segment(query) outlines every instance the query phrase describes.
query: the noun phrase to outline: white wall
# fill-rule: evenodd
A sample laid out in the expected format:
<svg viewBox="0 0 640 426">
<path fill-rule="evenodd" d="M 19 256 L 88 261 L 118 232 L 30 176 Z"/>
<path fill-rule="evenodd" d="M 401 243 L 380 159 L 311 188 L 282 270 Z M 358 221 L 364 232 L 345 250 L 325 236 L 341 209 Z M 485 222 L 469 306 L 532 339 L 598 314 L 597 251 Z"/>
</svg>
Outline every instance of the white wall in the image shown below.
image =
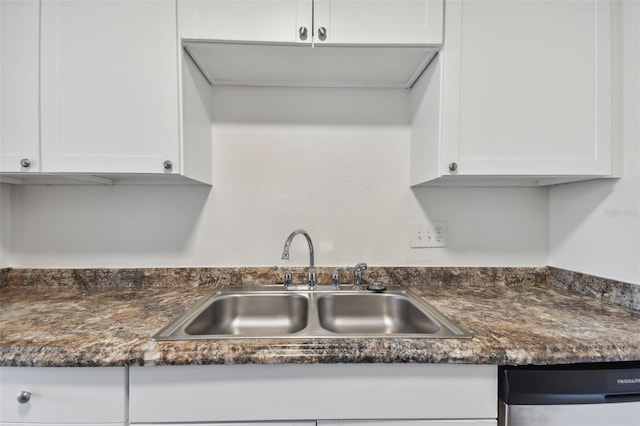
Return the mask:
<svg viewBox="0 0 640 426">
<path fill-rule="evenodd" d="M 618 16 L 622 19 L 620 48 L 616 52 L 617 63 L 616 72 L 616 98 L 614 114 L 617 119 L 617 130 L 614 137 L 622 141 L 623 151 L 623 177 L 617 181 L 597 181 L 557 186 L 550 190 L 550 265 L 612 279 L 640 284 L 640 61 L 640 2 L 628 0 L 616 3 Z"/>
<path fill-rule="evenodd" d="M 548 262 L 548 189 L 529 188 L 427 188 L 409 189 L 409 138 L 407 94 L 403 91 L 371 90 L 216 88 L 214 110 L 214 188 L 179 186 L 16 186 L 11 203 L 12 267 L 128 267 L 281 265 L 280 254 L 287 235 L 296 228 L 305 228 L 314 240 L 317 265 L 351 265 L 363 260 L 372 265 L 451 265 L 542 266 Z M 429 219 L 449 221 L 449 247 L 445 249 L 409 249 L 409 222 Z M 305 265 L 308 261 L 304 240 L 297 236 L 292 247 L 291 265 Z"/>
<path fill-rule="evenodd" d="M 12 187 L 7 184 L 0 184 L 0 268 L 4 268 L 12 265 L 11 253 L 12 239 L 11 203 L 11 199 Z"/>
</svg>

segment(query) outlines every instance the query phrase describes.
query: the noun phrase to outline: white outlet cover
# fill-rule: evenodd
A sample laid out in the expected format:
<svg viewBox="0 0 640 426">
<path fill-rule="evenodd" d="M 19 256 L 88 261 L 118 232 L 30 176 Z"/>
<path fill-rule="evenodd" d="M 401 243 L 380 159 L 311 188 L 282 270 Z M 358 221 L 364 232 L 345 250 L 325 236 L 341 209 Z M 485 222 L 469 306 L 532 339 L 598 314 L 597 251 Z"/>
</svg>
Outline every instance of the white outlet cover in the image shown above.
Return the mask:
<svg viewBox="0 0 640 426">
<path fill-rule="evenodd" d="M 441 248 L 447 246 L 447 223 L 444 221 L 435 221 L 431 222 L 410 222 L 410 248 Z"/>
</svg>

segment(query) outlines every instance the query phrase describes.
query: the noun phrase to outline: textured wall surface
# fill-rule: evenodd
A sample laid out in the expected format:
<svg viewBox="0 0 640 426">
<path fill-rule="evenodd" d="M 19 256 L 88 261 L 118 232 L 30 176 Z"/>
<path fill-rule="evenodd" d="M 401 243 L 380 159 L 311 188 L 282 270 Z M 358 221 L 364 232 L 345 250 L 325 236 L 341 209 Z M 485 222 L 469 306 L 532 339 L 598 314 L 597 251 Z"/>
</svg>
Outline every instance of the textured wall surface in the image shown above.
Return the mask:
<svg viewBox="0 0 640 426">
<path fill-rule="evenodd" d="M 618 180 L 594 181 L 553 187 L 550 192 L 550 265 L 612 279 L 640 284 L 640 122 L 640 30 L 640 3 L 635 1 L 624 1 L 617 4 L 622 22 L 619 45 L 614 57 L 615 94 L 614 111 L 616 130 L 613 137 L 622 142 L 623 166 L 622 178 Z"/>
<path fill-rule="evenodd" d="M 215 88 L 213 112 L 214 187 L 163 186 L 15 186 L 11 201 L 13 239 L 10 266 L 47 268 L 124 267 L 253 266 L 285 264 L 279 259 L 286 236 L 296 228 L 306 228 L 314 241 L 317 265 L 352 265 L 361 260 L 376 265 L 546 266 L 548 250 L 548 189 L 531 188 L 409 188 L 409 134 L 407 93 L 402 90 L 223 88 Z M 410 249 L 409 221 L 447 220 L 449 244 L 446 249 Z M 297 236 L 292 245 L 290 265 L 308 265 L 306 242 Z"/>
</svg>

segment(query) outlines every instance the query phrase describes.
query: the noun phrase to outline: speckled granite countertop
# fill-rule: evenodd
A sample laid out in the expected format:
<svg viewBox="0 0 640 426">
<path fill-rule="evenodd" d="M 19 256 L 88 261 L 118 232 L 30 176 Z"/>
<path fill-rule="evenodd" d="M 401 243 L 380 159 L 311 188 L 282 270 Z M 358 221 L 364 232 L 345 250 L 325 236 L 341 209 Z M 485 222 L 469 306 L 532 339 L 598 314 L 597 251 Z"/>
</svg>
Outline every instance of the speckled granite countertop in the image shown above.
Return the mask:
<svg viewBox="0 0 640 426">
<path fill-rule="evenodd" d="M 617 306 L 557 285 L 551 280 L 550 268 L 369 268 L 367 280 L 406 285 L 442 312 L 472 332 L 473 339 L 299 339 L 268 340 L 254 339 L 213 341 L 153 342 L 149 337 L 201 298 L 223 284 L 261 284 L 277 278 L 266 268 L 228 268 L 224 269 L 143 270 L 18 270 L 4 271 L 0 291 L 0 366 L 98 366 L 267 363 L 346 363 L 391 362 L 499 364 L 549 364 L 640 360 L 640 311 L 635 310 L 639 286 L 630 286 L 624 297 L 631 298 L 632 307 Z M 322 271 L 318 279 L 328 281 L 328 269 Z M 609 294 L 604 290 L 598 290 L 602 300 Z"/>
</svg>

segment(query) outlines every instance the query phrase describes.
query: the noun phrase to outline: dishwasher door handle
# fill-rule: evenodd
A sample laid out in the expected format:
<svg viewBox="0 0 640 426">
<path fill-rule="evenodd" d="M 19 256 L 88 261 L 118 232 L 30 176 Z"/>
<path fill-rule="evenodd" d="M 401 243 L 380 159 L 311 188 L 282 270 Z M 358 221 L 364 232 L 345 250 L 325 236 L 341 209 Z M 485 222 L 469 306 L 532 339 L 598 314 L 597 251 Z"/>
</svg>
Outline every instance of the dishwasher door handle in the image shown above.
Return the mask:
<svg viewBox="0 0 640 426">
<path fill-rule="evenodd" d="M 630 393 L 628 394 L 617 394 L 605 395 L 605 400 L 608 402 L 640 402 L 640 393 Z"/>
</svg>

